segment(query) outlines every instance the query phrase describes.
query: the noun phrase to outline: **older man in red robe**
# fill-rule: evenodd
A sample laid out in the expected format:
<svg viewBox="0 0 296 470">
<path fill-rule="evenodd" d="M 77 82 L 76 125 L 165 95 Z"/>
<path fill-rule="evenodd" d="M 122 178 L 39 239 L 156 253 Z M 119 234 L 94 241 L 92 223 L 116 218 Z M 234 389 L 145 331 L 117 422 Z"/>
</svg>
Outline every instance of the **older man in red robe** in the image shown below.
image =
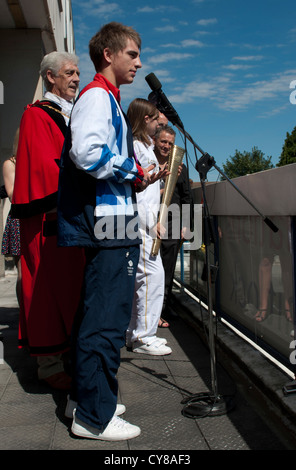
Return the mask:
<svg viewBox="0 0 296 470">
<path fill-rule="evenodd" d="M 65 367 L 65 358 L 69 350 L 72 325 L 79 302 L 83 276 L 84 254 L 82 249 L 74 247 L 70 249 L 57 246 L 57 197 L 59 173 L 59 161 L 70 116 L 79 81 L 78 59 L 74 54 L 53 52 L 45 56 L 41 64 L 41 73 L 47 90 L 43 100 L 27 106 L 21 120 L 14 189 L 12 201 L 12 215 L 20 220 L 22 285 L 23 302 L 20 308 L 19 337 L 19 346 L 28 348 L 31 355 L 38 357 L 38 377 L 55 388 L 66 389 L 70 387 L 71 378 Z"/>
</svg>

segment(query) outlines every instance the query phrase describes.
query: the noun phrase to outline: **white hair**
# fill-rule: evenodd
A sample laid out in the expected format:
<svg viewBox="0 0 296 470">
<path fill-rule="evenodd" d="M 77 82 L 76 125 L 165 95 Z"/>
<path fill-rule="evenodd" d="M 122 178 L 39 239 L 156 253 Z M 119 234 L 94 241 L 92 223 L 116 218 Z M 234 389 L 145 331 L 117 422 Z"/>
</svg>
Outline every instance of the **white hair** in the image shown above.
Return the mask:
<svg viewBox="0 0 296 470">
<path fill-rule="evenodd" d="M 52 84 L 48 81 L 47 76 L 47 71 L 50 70 L 56 77 L 59 71 L 65 63 L 70 62 L 77 66 L 79 58 L 75 54 L 66 52 L 62 52 L 54 51 L 44 56 L 40 66 L 40 73 L 44 81 L 46 89 L 50 91 Z"/>
</svg>

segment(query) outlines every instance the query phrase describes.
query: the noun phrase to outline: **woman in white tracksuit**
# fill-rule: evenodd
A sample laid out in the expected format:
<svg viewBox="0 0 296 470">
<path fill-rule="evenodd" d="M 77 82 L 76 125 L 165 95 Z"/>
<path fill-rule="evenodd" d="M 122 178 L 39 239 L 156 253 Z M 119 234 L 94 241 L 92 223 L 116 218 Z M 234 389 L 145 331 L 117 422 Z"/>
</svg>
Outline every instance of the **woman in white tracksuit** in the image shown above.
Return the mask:
<svg viewBox="0 0 296 470">
<path fill-rule="evenodd" d="M 132 314 L 126 337 L 127 346 L 132 348 L 132 352 L 156 355 L 166 355 L 173 351 L 166 344 L 166 339 L 157 338 L 156 334 L 163 305 L 164 289 L 164 271 L 160 254 L 151 257 L 151 251 L 153 240 L 156 236 L 163 235 L 163 228 L 157 222 L 160 203 L 160 182 L 158 181 L 152 185 L 149 185 L 145 190 L 137 194 L 137 203 L 140 223 L 139 229 L 141 233 L 142 241 L 140 248 L 140 256 L 136 276 Z M 152 140 L 158 124 L 158 109 L 148 101 L 138 98 L 130 104 L 127 114 L 133 129 L 135 157 L 143 168 L 155 163 L 154 171 L 158 171 L 158 162 L 153 150 L 154 146 Z"/>
</svg>

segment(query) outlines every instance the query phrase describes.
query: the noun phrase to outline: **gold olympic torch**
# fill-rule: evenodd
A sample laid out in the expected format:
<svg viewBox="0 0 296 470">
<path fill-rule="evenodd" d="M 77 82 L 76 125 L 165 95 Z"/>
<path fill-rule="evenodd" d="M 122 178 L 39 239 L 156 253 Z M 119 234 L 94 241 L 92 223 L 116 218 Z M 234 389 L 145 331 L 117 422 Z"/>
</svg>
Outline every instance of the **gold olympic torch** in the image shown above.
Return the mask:
<svg viewBox="0 0 296 470">
<path fill-rule="evenodd" d="M 168 210 L 177 181 L 178 177 L 179 167 L 182 163 L 183 158 L 185 151 L 184 149 L 178 146 L 174 145 L 171 149 L 168 164 L 168 170 L 170 173 L 166 178 L 165 184 L 160 211 L 159 215 L 158 222 L 164 226 L 167 220 Z M 156 238 L 153 242 L 151 253 L 152 256 L 157 256 L 161 243 L 161 238 Z"/>
</svg>

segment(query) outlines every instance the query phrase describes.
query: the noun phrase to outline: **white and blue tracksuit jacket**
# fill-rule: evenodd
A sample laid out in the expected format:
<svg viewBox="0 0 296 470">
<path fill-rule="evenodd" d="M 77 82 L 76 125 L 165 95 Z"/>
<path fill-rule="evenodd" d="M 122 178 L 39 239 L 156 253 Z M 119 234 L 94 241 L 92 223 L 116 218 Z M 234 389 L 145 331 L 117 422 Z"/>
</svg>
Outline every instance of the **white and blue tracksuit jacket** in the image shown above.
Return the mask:
<svg viewBox="0 0 296 470">
<path fill-rule="evenodd" d="M 136 217 L 136 202 L 134 190 L 134 184 L 140 173 L 133 157 L 133 150 L 131 129 L 121 110 L 119 103 L 119 90 L 100 74 L 96 74 L 93 81 L 82 91 L 73 108 L 68 133 L 66 138 L 61 160 L 58 200 L 58 242 L 60 246 L 83 246 L 90 247 L 103 246 L 107 247 L 116 246 L 127 246 L 140 243 L 135 223 Z M 127 236 L 127 225 L 134 226 L 132 237 Z"/>
</svg>

